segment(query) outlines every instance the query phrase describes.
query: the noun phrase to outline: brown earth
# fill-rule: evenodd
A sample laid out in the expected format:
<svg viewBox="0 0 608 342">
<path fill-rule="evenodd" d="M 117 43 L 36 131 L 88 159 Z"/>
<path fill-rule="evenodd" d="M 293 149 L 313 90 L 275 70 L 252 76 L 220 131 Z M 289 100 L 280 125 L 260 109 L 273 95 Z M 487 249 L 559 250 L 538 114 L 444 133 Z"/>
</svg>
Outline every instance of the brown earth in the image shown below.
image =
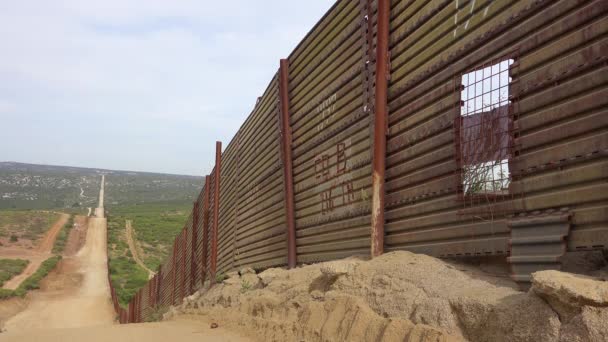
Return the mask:
<svg viewBox="0 0 608 342">
<path fill-rule="evenodd" d="M 86 230 L 86 242 L 81 250 L 74 255 L 65 257 L 51 273 L 41 282 L 41 290 L 30 293 L 26 299 L 15 299 L 0 302 L 0 316 L 13 316 L 4 325 L 0 340 L 5 341 L 122 341 L 194 341 L 245 342 L 250 340 L 229 331 L 222 327 L 212 329 L 209 322 L 199 319 L 182 318 L 169 322 L 123 325 L 116 324 L 114 311 L 111 303 L 107 275 L 106 218 L 90 218 Z M 79 234 L 75 227 L 70 234 Z M 77 218 L 76 222 L 83 222 L 81 218 Z"/>
<path fill-rule="evenodd" d="M 42 262 L 51 256 L 52 249 L 55 241 L 60 231 L 69 219 L 70 215 L 62 213 L 60 217 L 46 233 L 38 245 L 34 250 L 15 247 L 9 247 L 0 249 L 0 256 L 4 258 L 17 258 L 30 260 L 30 262 L 22 273 L 5 282 L 3 288 L 8 289 L 16 289 L 20 284 L 37 270 Z"/>
<path fill-rule="evenodd" d="M 369 261 L 353 258 L 305 266 L 290 271 L 275 268 L 256 274 L 251 268 L 228 274 L 229 278 L 209 289 L 208 285 L 166 314 L 164 318 L 174 318 L 184 314 L 201 316 L 260 341 L 496 341 L 604 341 L 608 336 L 608 283 L 597 278 L 572 275 L 557 277 L 551 274 L 543 276 L 544 272 L 535 272 L 535 282 L 529 292 L 521 292 L 504 273 L 458 263 L 447 262 L 427 256 L 405 252 L 391 252 Z M 569 317 L 563 314 L 562 302 L 567 303 Z"/>
<path fill-rule="evenodd" d="M 135 233 L 133 229 L 131 220 L 126 220 L 125 227 L 126 225 L 126 229 L 125 233 L 127 242 L 132 255 L 137 264 L 148 272 L 148 279 L 150 279 L 156 274 L 146 266 L 140 257 L 138 250 L 136 241 L 135 237 Z"/>
<path fill-rule="evenodd" d="M 229 331 L 222 327 L 211 329 L 208 322 L 203 321 L 198 317 L 194 319 L 184 317 L 177 320 L 158 323 L 133 324 L 89 327 L 68 329 L 42 330 L 25 333 L 10 333 L 1 334 L 1 340 L 11 342 L 36 342 L 40 341 L 53 342 L 76 341 L 98 342 L 117 341 L 135 341 L 158 342 L 176 341 L 185 342 L 246 342 L 251 340 Z"/>
<path fill-rule="evenodd" d="M 90 218 L 88 224 L 86 243 L 83 247 L 75 256 L 64 258 L 57 269 L 44 282 L 44 288 L 40 291 L 34 291 L 30 296 L 30 303 L 26 309 L 8 320 L 4 326 L 5 330 L 11 332 L 28 332 L 35 329 L 71 328 L 113 324 L 115 315 L 110 299 L 110 292 L 107 277 L 106 219 Z"/>
<path fill-rule="evenodd" d="M 77 215 L 74 220 L 75 225 L 73 229 L 71 230 L 63 252 L 63 256 L 72 256 L 76 254 L 80 250 L 84 244 L 86 240 L 87 227 L 88 221 L 88 217 Z"/>
<path fill-rule="evenodd" d="M 70 216 L 69 214 L 62 213 L 61 216 L 47 232 L 41 240 L 37 248 L 39 252 L 44 253 L 51 253 L 52 249 L 57 236 L 62 228 L 67 222 Z"/>
</svg>

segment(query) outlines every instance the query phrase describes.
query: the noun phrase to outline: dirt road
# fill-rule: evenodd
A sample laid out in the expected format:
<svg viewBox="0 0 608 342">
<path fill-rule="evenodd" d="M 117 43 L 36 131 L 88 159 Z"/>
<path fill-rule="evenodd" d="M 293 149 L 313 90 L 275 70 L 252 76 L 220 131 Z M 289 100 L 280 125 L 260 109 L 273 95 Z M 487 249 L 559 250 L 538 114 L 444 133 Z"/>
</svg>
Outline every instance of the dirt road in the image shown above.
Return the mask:
<svg viewBox="0 0 608 342">
<path fill-rule="evenodd" d="M 149 275 L 148 276 L 150 280 L 155 274 L 155 273 L 146 266 L 143 262 L 139 255 L 135 241 L 134 232 L 132 225 L 132 220 L 126 220 L 126 236 L 128 245 L 132 255 L 137 264 L 141 267 L 148 271 Z"/>
<path fill-rule="evenodd" d="M 70 217 L 68 214 L 62 213 L 60 217 L 46 233 L 39 244 L 35 251 L 25 251 L 20 255 L 15 255 L 18 257 L 29 260 L 30 262 L 23 272 L 5 283 L 3 288 L 8 289 L 16 289 L 23 281 L 37 270 L 42 262 L 51 256 L 51 252 L 57 236 Z"/>
<path fill-rule="evenodd" d="M 32 294 L 31 302 L 28 308 L 6 322 L 5 329 L 10 332 L 27 332 L 33 329 L 72 328 L 114 324 L 114 313 L 110 298 L 110 291 L 107 279 L 106 218 L 90 218 L 85 245 L 74 257 L 66 258 L 63 273 L 46 291 L 40 291 Z"/>
<path fill-rule="evenodd" d="M 43 330 L 26 333 L 1 333 L 1 341 L 18 342 L 36 342 L 40 341 L 51 342 L 76 341 L 98 342 L 115 341 L 136 341 L 159 342 L 171 341 L 190 342 L 246 342 L 251 340 L 221 328 L 210 329 L 210 323 L 194 318 L 180 318 L 180 320 L 155 323 L 151 323 L 105 326 L 69 329 Z"/>
<path fill-rule="evenodd" d="M 140 341 L 159 342 L 163 341 L 234 342 L 246 342 L 250 340 L 222 328 L 210 329 L 210 323 L 198 317 L 186 317 L 173 321 L 154 323 L 119 325 L 114 320 L 115 315 L 110 299 L 110 292 L 107 280 L 106 218 L 90 218 L 87 232 L 86 243 L 76 256 L 64 258 L 59 269 L 47 278 L 43 290 L 32 293 L 31 302 L 25 310 L 8 320 L 4 326 L 4 331 L 0 336 L 1 341 L 37 342 L 42 341 L 48 342 L 79 341 L 99 342 L 112 341 Z"/>
</svg>

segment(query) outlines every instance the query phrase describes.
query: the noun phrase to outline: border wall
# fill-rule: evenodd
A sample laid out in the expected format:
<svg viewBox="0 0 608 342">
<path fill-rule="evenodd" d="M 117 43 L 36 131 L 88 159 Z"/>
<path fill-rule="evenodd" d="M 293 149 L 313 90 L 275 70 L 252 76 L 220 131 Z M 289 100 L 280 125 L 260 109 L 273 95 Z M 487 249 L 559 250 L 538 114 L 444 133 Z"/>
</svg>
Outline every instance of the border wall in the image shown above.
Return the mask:
<svg viewBox="0 0 608 342">
<path fill-rule="evenodd" d="M 124 310 L 112 296 L 121 323 L 145 321 L 157 308 L 173 305 L 222 274 L 245 267 L 257 269 L 324 261 L 355 255 L 375 256 L 387 251 L 406 250 L 441 257 L 503 255 L 511 265 L 514 280 L 525 283 L 535 269 L 560 269 L 560 257 L 567 251 L 608 249 L 608 1 L 423 0 L 342 0 L 336 2 L 281 65 L 251 113 L 223 152 L 218 142 L 215 167 L 193 205 L 193 212 L 173 245 L 171 256 Z"/>
</svg>

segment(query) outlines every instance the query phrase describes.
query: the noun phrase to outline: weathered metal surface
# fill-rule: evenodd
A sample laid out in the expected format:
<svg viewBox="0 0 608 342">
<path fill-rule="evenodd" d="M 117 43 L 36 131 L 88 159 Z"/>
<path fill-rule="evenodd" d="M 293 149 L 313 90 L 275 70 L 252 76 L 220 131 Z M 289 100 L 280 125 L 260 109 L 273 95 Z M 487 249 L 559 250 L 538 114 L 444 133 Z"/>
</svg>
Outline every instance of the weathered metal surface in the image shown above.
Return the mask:
<svg viewBox="0 0 608 342">
<path fill-rule="evenodd" d="M 592 97 L 590 93 L 602 93 L 606 90 L 605 44 L 601 37 L 606 34 L 606 2 L 536 1 L 459 2 L 456 7 L 452 1 L 412 2 L 393 2 L 391 29 L 391 83 L 389 87 L 389 128 L 387 166 L 386 249 L 405 249 L 437 255 L 470 255 L 490 253 L 503 254 L 509 237 L 504 216 L 494 215 L 485 223 L 463 214 L 459 193 L 463 187 L 456 147 L 453 122 L 460 114 L 460 76 L 469 70 L 516 51 L 517 57 L 510 71 L 509 99 L 516 136 L 508 162 L 510 174 L 509 200 L 496 204 L 493 211 L 523 211 L 568 206 L 575 214 L 584 203 L 592 201 L 602 208 L 608 205 L 601 191 L 601 164 L 588 164 L 605 160 L 607 123 L 601 105 L 606 98 Z M 570 250 L 581 244 L 588 246 L 591 239 L 606 239 L 602 226 L 595 223 L 572 227 Z M 478 202 L 478 207 L 466 208 L 469 213 L 493 208 Z"/>
<path fill-rule="evenodd" d="M 221 167 L 221 157 L 222 153 L 221 142 L 217 141 L 216 144 L 215 170 L 214 177 L 214 187 L 213 210 L 213 222 L 211 236 L 211 246 L 210 275 L 211 279 L 214 279 L 216 274 L 217 268 L 218 242 L 219 218 L 220 189 Z"/>
<path fill-rule="evenodd" d="M 203 217 L 202 234 L 201 263 L 201 283 L 203 284 L 207 280 L 208 264 L 208 249 L 209 233 L 210 229 L 209 224 L 209 213 L 211 198 L 211 178 L 208 174 L 205 178 L 205 186 L 203 196 Z"/>
<path fill-rule="evenodd" d="M 346 253 L 369 255 L 370 234 L 361 234 L 363 228 L 369 232 L 371 185 L 371 135 L 369 130 L 371 109 L 369 84 L 373 83 L 373 61 L 369 54 L 372 43 L 367 41 L 374 34 L 369 32 L 370 23 L 374 17 L 372 2 L 339 1 L 322 20 L 290 57 L 290 110 L 293 133 L 295 210 L 296 234 L 298 262 L 307 262 L 333 259 L 334 255 Z M 362 217 L 368 224 L 355 223 L 353 219 Z M 328 229 L 314 229 L 322 226 Z M 352 236 L 348 232 L 357 232 Z"/>
<path fill-rule="evenodd" d="M 197 265 L 198 265 L 196 256 L 197 254 L 199 222 L 201 207 L 198 200 L 193 203 L 192 224 L 191 242 L 190 243 L 191 247 L 190 252 L 190 277 L 189 292 L 190 294 L 194 293 L 195 283 L 196 285 L 197 269 Z"/>
<path fill-rule="evenodd" d="M 371 255 L 374 257 L 381 255 L 384 249 L 384 234 L 385 188 L 386 152 L 387 118 L 388 114 L 387 109 L 387 86 L 390 73 L 388 69 L 389 60 L 388 51 L 390 6 L 390 0 L 378 0 L 378 26 L 376 57 L 376 79 L 374 115 L 374 127 L 372 189 L 371 236 Z"/>
<path fill-rule="evenodd" d="M 531 273 L 541 270 L 550 269 L 560 270 L 561 266 L 560 258 L 564 255 L 567 249 L 566 239 L 570 231 L 570 214 L 567 208 L 557 211 L 548 211 L 543 213 L 521 214 L 510 219 L 508 224 L 511 232 L 509 241 L 510 253 L 508 260 L 511 266 L 511 278 L 524 286 L 531 284 Z"/>
<path fill-rule="evenodd" d="M 238 159 L 239 176 L 237 185 L 239 201 L 237 205 L 235 245 L 234 268 L 240 268 L 246 266 L 257 268 L 286 265 L 288 252 L 287 224 L 285 196 L 286 192 L 281 153 L 282 146 L 279 131 L 281 120 L 280 114 L 279 75 L 276 74 L 256 104 L 251 114 L 239 130 L 238 137 L 239 148 Z"/>
<path fill-rule="evenodd" d="M 508 255 L 519 280 L 526 280 L 530 270 L 559 266 L 558 256 L 565 251 L 608 248 L 608 112 L 608 74 L 606 64 L 608 53 L 608 2 L 600 0 L 523 1 L 381 0 L 339 1 L 323 16 L 282 65 L 223 154 L 198 198 L 182 235 L 178 237 L 169 258 L 149 284 L 137 293 L 127 311 L 119 307 L 113 290 L 113 300 L 121 322 L 145 320 L 154 305 L 169 306 L 207 281 L 215 282 L 214 275 L 247 266 L 262 268 L 305 263 L 404 249 L 444 257 Z M 489 178 L 470 178 L 471 170 L 497 167 L 508 173 Z M 497 104 L 492 99 L 495 81 L 503 91 Z M 553 214 L 535 217 L 517 214 L 553 210 Z M 509 67 L 495 75 L 492 68 L 505 62 Z M 493 80 L 496 75 L 508 76 L 506 85 Z M 468 128 L 479 123 L 488 127 L 474 132 Z M 567 215 L 554 211 L 568 206 Z M 468 105 L 480 106 L 469 113 Z M 292 180 L 287 176 L 292 166 Z"/>
<path fill-rule="evenodd" d="M 279 80 L 280 118 L 281 144 L 281 153 L 283 168 L 283 177 L 285 212 L 285 216 L 287 231 L 288 267 L 293 269 L 296 265 L 296 239 L 295 226 L 293 176 L 292 153 L 292 135 L 291 120 L 289 112 L 290 103 L 289 96 L 289 61 L 283 58 L 280 62 Z"/>
<path fill-rule="evenodd" d="M 229 144 L 222 155 L 222 175 L 220 181 L 219 227 L 218 234 L 218 264 L 217 272 L 222 274 L 230 270 L 234 267 L 234 257 L 235 251 L 234 236 L 236 232 L 236 212 L 238 200 L 239 200 L 237 183 L 240 176 L 238 165 L 238 156 L 239 152 L 238 145 L 238 135 Z"/>
</svg>

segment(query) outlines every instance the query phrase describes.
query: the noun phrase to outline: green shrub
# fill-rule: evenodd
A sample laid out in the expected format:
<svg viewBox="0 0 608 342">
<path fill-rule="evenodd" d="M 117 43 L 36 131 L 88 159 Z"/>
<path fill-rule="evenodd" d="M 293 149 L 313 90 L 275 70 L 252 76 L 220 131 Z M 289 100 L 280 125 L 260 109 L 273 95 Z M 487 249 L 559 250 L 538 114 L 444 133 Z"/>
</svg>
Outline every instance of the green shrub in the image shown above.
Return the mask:
<svg viewBox="0 0 608 342">
<path fill-rule="evenodd" d="M 65 248 L 70 233 L 74 225 L 74 221 L 73 216 L 70 216 L 70 217 L 66 223 L 61 229 L 57 236 L 52 252 L 55 254 L 61 254 Z"/>
<path fill-rule="evenodd" d="M 13 234 L 13 235 L 10 236 L 10 241 L 13 242 L 17 242 L 18 240 L 18 236 L 17 236 Z"/>
<path fill-rule="evenodd" d="M 146 284 L 148 280 L 148 275 L 147 271 L 137 265 L 133 259 L 123 256 L 111 259 L 109 262 L 110 270 L 110 276 L 113 285 L 117 292 L 119 303 L 125 307 L 138 290 Z"/>
<path fill-rule="evenodd" d="M 241 293 L 244 293 L 252 289 L 252 284 L 245 280 L 243 280 L 241 286 Z"/>
<path fill-rule="evenodd" d="M 169 309 L 169 307 L 162 307 L 156 306 L 155 308 L 154 306 L 152 313 L 151 313 L 146 317 L 144 321 L 147 322 L 157 322 L 162 320 L 163 316 Z"/>
<path fill-rule="evenodd" d="M 40 281 L 54 269 L 59 261 L 61 260 L 61 256 L 56 255 L 49 258 L 43 262 L 40 266 L 37 271 L 20 284 L 19 288 L 16 290 L 22 289 L 26 290 L 38 289 L 40 285 Z"/>
<path fill-rule="evenodd" d="M 227 275 L 222 273 L 220 274 L 216 274 L 215 280 L 218 284 L 223 282 L 226 278 L 227 280 Z"/>
<path fill-rule="evenodd" d="M 137 265 L 133 259 L 132 254 L 126 241 L 126 220 L 132 220 L 135 238 L 144 252 L 141 256 L 145 265 L 152 270 L 157 270 L 161 262 L 166 260 L 172 244 L 175 237 L 183 227 L 192 208 L 192 204 L 188 202 L 163 203 L 117 206 L 109 206 L 107 218 L 108 222 L 108 249 L 111 278 L 121 305 L 126 305 L 140 287 L 145 285 L 148 280 L 148 274 L 146 270 Z"/>
<path fill-rule="evenodd" d="M 0 259 L 0 287 L 3 286 L 4 282 L 8 281 L 16 275 L 22 273 L 29 263 L 29 260 L 15 259 Z"/>
<path fill-rule="evenodd" d="M 0 288 L 0 299 L 6 299 L 11 298 L 17 296 L 17 294 L 15 290 L 6 289 Z"/>
<path fill-rule="evenodd" d="M 4 299 L 18 296 L 22 297 L 26 294 L 28 290 L 39 289 L 41 280 L 56 267 L 57 263 L 61 260 L 61 256 L 52 256 L 43 262 L 40 266 L 36 271 L 36 272 L 23 281 L 16 290 L 0 289 L 0 299 Z"/>
</svg>

